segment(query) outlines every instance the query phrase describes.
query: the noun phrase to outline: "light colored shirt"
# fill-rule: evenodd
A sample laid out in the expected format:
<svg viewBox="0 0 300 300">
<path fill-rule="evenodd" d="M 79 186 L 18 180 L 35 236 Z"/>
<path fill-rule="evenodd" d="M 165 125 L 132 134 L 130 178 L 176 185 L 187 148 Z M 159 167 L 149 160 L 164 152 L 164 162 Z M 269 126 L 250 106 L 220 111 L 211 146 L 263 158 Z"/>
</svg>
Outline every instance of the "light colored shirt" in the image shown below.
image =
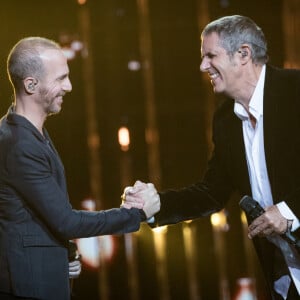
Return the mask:
<svg viewBox="0 0 300 300">
<path fill-rule="evenodd" d="M 254 128 L 250 120 L 250 117 L 244 106 L 239 103 L 235 98 L 234 112 L 242 121 L 243 133 L 249 177 L 251 186 L 252 196 L 263 208 L 273 205 L 272 193 L 267 170 L 266 164 L 264 144 L 263 115 L 263 94 L 265 78 L 265 66 L 264 64 L 258 82 L 249 103 L 249 113 L 257 120 Z M 291 276 L 295 284 L 299 294 L 300 294 L 300 258 L 296 251 L 283 239 L 279 235 L 277 236 L 268 237 L 268 239 L 281 249 L 290 271 Z M 277 204 L 277 206 L 283 216 L 287 219 L 293 220 L 292 227 L 292 231 L 299 227 L 299 221 L 297 218 L 284 201 Z M 274 283 L 274 289 L 286 299 L 291 280 L 290 276 L 283 276 Z"/>
</svg>

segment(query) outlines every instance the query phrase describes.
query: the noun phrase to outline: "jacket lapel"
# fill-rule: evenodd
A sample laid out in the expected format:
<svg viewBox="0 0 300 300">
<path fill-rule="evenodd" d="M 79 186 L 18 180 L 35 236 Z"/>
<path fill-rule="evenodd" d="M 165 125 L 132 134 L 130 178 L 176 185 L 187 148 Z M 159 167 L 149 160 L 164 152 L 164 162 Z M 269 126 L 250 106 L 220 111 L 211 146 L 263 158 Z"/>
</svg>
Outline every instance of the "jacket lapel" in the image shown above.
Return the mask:
<svg viewBox="0 0 300 300">
<path fill-rule="evenodd" d="M 272 71 L 268 66 L 266 69 L 266 74 L 264 88 L 264 102 L 263 106 L 264 106 L 263 112 L 264 132 L 264 145 L 266 161 L 267 169 L 270 182 L 272 182 L 274 177 L 273 161 L 276 160 L 274 148 L 275 147 L 275 139 L 276 131 L 274 119 L 276 119 L 278 107 L 277 106 L 278 101 L 276 101 L 276 96 L 274 93 L 275 88 L 272 88 Z"/>
</svg>

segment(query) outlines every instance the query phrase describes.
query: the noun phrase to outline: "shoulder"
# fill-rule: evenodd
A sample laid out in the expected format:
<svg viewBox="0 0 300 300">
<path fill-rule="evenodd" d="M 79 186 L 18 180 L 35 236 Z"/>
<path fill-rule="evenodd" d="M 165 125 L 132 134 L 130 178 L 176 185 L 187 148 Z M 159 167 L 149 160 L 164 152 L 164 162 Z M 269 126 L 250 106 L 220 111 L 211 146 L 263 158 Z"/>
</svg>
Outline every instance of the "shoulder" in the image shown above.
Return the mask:
<svg viewBox="0 0 300 300">
<path fill-rule="evenodd" d="M 300 95 L 300 70 L 294 69 L 282 69 L 267 65 L 265 81 L 264 94 L 264 98 L 267 104 L 265 105 L 274 106 L 275 101 L 277 103 L 276 105 L 283 108 L 278 109 L 279 111 L 287 109 L 289 112 L 291 107 L 295 105 L 299 105 Z M 282 98 L 285 101 L 281 101 Z M 278 101 L 275 100 L 278 99 Z"/>
<path fill-rule="evenodd" d="M 266 83 L 269 80 L 283 84 L 291 85 L 292 84 L 299 83 L 300 79 L 300 69 L 286 69 L 275 67 L 271 65 L 267 65 L 266 72 Z"/>
<path fill-rule="evenodd" d="M 43 165 L 49 160 L 47 152 L 44 145 L 42 141 L 38 139 L 32 131 L 27 128 L 10 124 L 4 124 L 1 121 L 0 130 L 0 160 L 2 165 L 7 167 L 5 168 L 11 172 L 22 169 L 22 165 L 25 167 L 35 165 Z"/>
</svg>

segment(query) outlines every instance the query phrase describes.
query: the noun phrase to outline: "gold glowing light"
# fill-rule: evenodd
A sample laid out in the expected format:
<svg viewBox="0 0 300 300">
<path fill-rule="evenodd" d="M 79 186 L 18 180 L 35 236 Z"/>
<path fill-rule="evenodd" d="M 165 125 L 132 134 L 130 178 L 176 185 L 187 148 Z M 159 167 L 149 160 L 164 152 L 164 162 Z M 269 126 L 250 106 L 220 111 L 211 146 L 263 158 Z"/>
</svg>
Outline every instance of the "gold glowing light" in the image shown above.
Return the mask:
<svg viewBox="0 0 300 300">
<path fill-rule="evenodd" d="M 87 0 L 77 0 L 77 1 L 79 5 L 83 5 L 86 4 Z"/>
<path fill-rule="evenodd" d="M 130 140 L 130 136 L 129 131 L 127 127 L 124 126 L 120 128 L 118 132 L 118 138 L 120 146 L 122 151 L 127 151 L 129 150 Z"/>
<path fill-rule="evenodd" d="M 189 224 L 193 222 L 193 220 L 188 220 L 184 221 L 185 224 Z"/>
<path fill-rule="evenodd" d="M 227 231 L 228 229 L 228 227 L 226 215 L 223 210 L 219 212 L 215 213 L 211 215 L 210 219 L 211 223 L 212 224 L 214 228 L 218 228 L 222 230 Z"/>
<path fill-rule="evenodd" d="M 167 227 L 169 226 L 159 226 L 161 227 L 156 227 L 151 230 L 155 233 L 153 234 L 162 234 L 167 232 Z"/>
<path fill-rule="evenodd" d="M 246 215 L 244 211 L 242 211 L 241 214 L 241 218 L 242 224 L 248 225 L 247 224 L 247 219 Z"/>
</svg>

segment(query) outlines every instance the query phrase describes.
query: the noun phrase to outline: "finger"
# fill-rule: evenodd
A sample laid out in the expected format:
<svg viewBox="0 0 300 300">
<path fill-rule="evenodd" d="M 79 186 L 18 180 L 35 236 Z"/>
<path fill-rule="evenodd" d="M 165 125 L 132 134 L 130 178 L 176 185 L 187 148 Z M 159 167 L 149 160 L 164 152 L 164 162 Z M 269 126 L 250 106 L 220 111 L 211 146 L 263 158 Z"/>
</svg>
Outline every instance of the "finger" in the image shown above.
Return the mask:
<svg viewBox="0 0 300 300">
<path fill-rule="evenodd" d="M 79 260 L 76 260 L 69 262 L 69 268 L 73 268 L 80 267 L 81 266 L 81 262 Z"/>
<path fill-rule="evenodd" d="M 155 187 L 153 183 L 147 183 L 147 186 L 150 188 L 155 190 L 156 191 Z"/>
<path fill-rule="evenodd" d="M 125 195 L 131 191 L 132 189 L 133 191 L 133 187 L 131 186 L 127 186 L 126 188 L 125 186 L 124 193 Z"/>
<path fill-rule="evenodd" d="M 262 232 L 263 236 L 274 235 L 275 234 L 273 229 L 272 228 L 268 228 L 266 229 Z"/>
<path fill-rule="evenodd" d="M 141 185 L 142 186 L 135 186 L 130 189 L 126 190 L 126 194 L 124 193 L 127 198 L 127 195 L 132 195 L 142 192 L 145 188 L 145 187 Z"/>
<path fill-rule="evenodd" d="M 121 206 L 122 207 L 127 208 L 125 209 L 130 209 L 132 206 L 128 203 L 124 202 Z"/>
<path fill-rule="evenodd" d="M 258 227 L 253 227 L 251 230 L 249 227 L 248 236 L 250 239 L 251 239 L 260 234 L 261 232 L 261 231 L 260 227 L 256 226 Z"/>
<path fill-rule="evenodd" d="M 72 272 L 77 272 L 81 270 L 81 267 L 80 266 L 76 266 L 76 267 L 69 268 L 69 272 L 71 273 Z"/>
<path fill-rule="evenodd" d="M 122 203 L 121 207 L 123 207 L 127 209 L 129 209 L 133 207 L 136 208 L 140 209 L 143 208 L 144 204 L 144 202 L 142 201 L 135 201 L 137 200 L 131 201 L 127 201 L 127 200 L 123 203 Z"/>
<path fill-rule="evenodd" d="M 69 267 L 71 267 L 81 265 L 80 261 L 78 260 L 74 260 L 70 262 L 69 263 Z"/>
<path fill-rule="evenodd" d="M 79 277 L 79 276 L 81 272 L 81 270 L 77 271 L 79 272 L 69 272 L 69 278 L 75 278 Z"/>
<path fill-rule="evenodd" d="M 127 195 L 125 199 L 125 202 L 131 203 L 132 202 L 136 202 L 143 203 L 145 202 L 144 198 L 137 196 L 139 195 L 134 194 L 132 195 Z"/>
<path fill-rule="evenodd" d="M 121 206 L 127 209 L 136 208 L 141 209 L 145 206 L 143 204 L 135 202 L 136 203 L 132 203 L 129 205 L 123 205 Z"/>
<path fill-rule="evenodd" d="M 248 230 L 249 228 L 249 231 L 255 230 L 255 228 L 258 228 L 256 227 L 262 226 L 263 222 L 264 224 L 264 220 L 263 216 L 261 216 L 257 218 L 250 224 Z"/>
</svg>

